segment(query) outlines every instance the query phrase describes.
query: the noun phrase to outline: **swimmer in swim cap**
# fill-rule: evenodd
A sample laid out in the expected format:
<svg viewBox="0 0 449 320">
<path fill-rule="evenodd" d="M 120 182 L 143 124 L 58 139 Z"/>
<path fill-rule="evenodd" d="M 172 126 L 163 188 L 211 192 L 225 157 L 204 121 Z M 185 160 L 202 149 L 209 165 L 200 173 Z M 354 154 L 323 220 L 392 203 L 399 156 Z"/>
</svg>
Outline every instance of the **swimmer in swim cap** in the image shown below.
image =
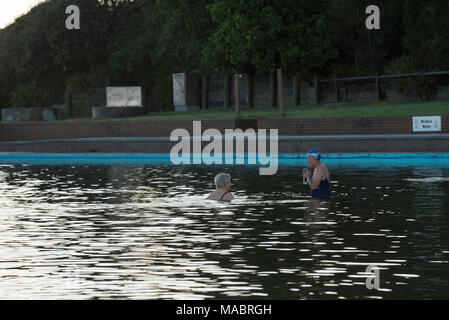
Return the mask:
<svg viewBox="0 0 449 320">
<path fill-rule="evenodd" d="M 313 148 L 308 152 L 307 157 L 307 161 L 310 167 L 314 169 L 312 174 L 311 170 L 304 168 L 302 172 L 303 173 L 303 177 L 307 179 L 307 183 L 311 189 L 311 198 L 314 199 L 328 200 L 331 196 L 330 187 L 330 173 L 328 169 L 325 164 L 321 162 L 321 156 L 319 148 Z"/>
</svg>

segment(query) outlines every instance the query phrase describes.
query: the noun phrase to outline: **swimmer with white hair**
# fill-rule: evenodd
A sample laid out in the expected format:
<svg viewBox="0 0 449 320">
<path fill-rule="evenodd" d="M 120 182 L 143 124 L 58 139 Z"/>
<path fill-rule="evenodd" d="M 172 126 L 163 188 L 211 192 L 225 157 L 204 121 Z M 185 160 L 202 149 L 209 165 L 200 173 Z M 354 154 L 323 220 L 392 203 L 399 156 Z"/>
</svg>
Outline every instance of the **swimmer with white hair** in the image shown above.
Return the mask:
<svg viewBox="0 0 449 320">
<path fill-rule="evenodd" d="M 211 193 L 206 199 L 207 200 L 227 201 L 230 202 L 234 199 L 234 196 L 230 193 L 231 185 L 231 176 L 228 174 L 224 173 L 220 173 L 215 176 L 214 181 L 216 188 L 216 190 Z"/>
<path fill-rule="evenodd" d="M 329 170 L 324 163 L 320 162 L 321 158 L 320 149 L 314 148 L 308 152 L 307 157 L 307 161 L 310 167 L 314 169 L 312 174 L 311 170 L 304 168 L 302 172 L 303 176 L 306 180 L 311 190 L 311 199 L 328 200 L 331 198 L 330 183 L 330 174 Z"/>
</svg>

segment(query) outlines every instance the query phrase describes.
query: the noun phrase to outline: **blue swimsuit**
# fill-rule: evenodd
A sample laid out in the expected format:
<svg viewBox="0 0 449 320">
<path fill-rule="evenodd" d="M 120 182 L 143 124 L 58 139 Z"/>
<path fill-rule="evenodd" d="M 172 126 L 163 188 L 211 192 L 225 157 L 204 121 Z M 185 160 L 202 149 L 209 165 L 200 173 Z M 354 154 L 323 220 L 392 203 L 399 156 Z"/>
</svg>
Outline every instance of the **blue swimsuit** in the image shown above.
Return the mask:
<svg viewBox="0 0 449 320">
<path fill-rule="evenodd" d="M 326 199 L 330 199 L 331 195 L 329 180 L 327 176 L 326 171 L 321 166 L 317 167 L 319 168 L 323 171 L 325 178 L 324 180 L 321 180 L 318 189 L 314 190 L 311 190 L 311 198 Z M 313 175 L 312 177 L 312 182 L 313 180 Z"/>
</svg>

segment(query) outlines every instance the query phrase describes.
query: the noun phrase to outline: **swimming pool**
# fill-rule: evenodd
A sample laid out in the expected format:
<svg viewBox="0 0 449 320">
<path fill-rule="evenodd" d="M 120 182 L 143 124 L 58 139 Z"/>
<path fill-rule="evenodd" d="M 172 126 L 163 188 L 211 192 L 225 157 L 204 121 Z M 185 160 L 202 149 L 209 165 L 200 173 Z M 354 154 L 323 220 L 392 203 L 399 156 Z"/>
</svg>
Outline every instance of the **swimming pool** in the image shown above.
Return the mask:
<svg viewBox="0 0 449 320">
<path fill-rule="evenodd" d="M 309 201 L 307 188 L 303 186 L 299 170 L 306 165 L 305 159 L 292 155 L 280 156 L 278 173 L 273 176 L 259 176 L 257 166 L 171 166 L 166 155 L 47 155 L 12 154 L 0 156 L 0 213 L 2 217 L 0 244 L 0 298 L 69 299 L 117 298 L 140 299 L 205 299 L 218 298 L 273 299 L 354 299 L 358 298 L 387 299 L 447 299 L 449 248 L 449 158 L 448 154 L 384 155 L 328 155 L 324 160 L 332 171 L 333 202 L 316 206 Z M 211 190 L 214 175 L 223 170 L 233 176 L 235 201 L 229 205 L 203 200 Z M 366 266 L 375 264 L 380 268 L 380 290 L 366 288 Z"/>
</svg>

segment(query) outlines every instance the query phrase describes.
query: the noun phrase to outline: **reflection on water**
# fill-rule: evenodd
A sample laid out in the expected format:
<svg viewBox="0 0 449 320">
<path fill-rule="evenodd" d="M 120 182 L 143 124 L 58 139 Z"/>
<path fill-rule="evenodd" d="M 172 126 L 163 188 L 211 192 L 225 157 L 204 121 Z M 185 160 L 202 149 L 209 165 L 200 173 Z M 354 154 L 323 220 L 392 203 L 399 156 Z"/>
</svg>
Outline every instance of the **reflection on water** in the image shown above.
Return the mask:
<svg viewBox="0 0 449 320">
<path fill-rule="evenodd" d="M 332 173 L 333 202 L 315 203 L 308 200 L 308 191 L 295 167 L 281 167 L 277 176 L 258 176 L 258 168 L 232 167 L 223 168 L 128 166 L 47 166 L 3 165 L 0 169 L 0 298 L 43 299 L 102 299 L 106 298 L 163 299 L 251 298 L 262 299 L 425 298 L 449 298 L 447 289 L 449 252 L 449 169 L 402 168 L 392 171 L 338 167 Z M 231 205 L 203 200 L 211 192 L 214 174 L 224 170 L 232 174 L 236 199 Z M 365 285 L 367 276 L 366 267 L 373 264 L 380 268 L 380 290 L 368 290 Z"/>
</svg>

